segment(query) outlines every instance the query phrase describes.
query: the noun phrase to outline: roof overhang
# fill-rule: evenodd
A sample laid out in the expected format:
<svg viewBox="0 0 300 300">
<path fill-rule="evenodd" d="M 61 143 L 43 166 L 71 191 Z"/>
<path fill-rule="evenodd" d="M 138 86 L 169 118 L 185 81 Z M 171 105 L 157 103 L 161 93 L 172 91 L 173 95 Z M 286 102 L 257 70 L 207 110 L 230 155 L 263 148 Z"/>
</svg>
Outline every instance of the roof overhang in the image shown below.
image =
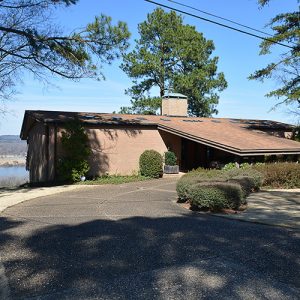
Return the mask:
<svg viewBox="0 0 300 300">
<path fill-rule="evenodd" d="M 158 125 L 158 129 L 187 139 L 195 142 L 199 143 L 236 155 L 244 157 L 251 156 L 274 155 L 292 155 L 296 154 L 296 155 L 300 154 L 300 145 L 298 149 L 284 149 L 286 148 L 278 149 L 241 149 L 237 148 L 210 140 L 189 134 L 176 129 L 172 128 L 159 124 Z"/>
<path fill-rule="evenodd" d="M 101 128 L 106 127 L 114 128 L 117 127 L 144 127 L 150 129 L 157 128 L 157 123 L 149 121 L 141 121 L 137 119 L 129 120 L 125 119 L 121 120 L 106 119 L 100 120 L 102 119 L 93 120 L 85 119 L 81 116 L 77 117 L 84 126 L 95 127 L 101 126 Z M 25 111 L 25 112 L 21 129 L 20 133 L 20 137 L 22 140 L 26 140 L 30 131 L 34 125 L 38 122 L 47 125 L 55 125 L 63 127 L 65 123 L 71 120 L 74 120 L 75 116 L 68 117 L 68 119 L 59 120 L 57 119 L 46 117 L 47 118 L 37 117 L 31 110 Z"/>
<path fill-rule="evenodd" d="M 22 140 L 26 140 L 28 136 L 28 134 L 30 130 L 38 120 L 37 120 L 30 115 L 29 112 L 30 111 L 25 111 L 25 112 L 21 129 L 20 134 L 21 141 Z"/>
</svg>

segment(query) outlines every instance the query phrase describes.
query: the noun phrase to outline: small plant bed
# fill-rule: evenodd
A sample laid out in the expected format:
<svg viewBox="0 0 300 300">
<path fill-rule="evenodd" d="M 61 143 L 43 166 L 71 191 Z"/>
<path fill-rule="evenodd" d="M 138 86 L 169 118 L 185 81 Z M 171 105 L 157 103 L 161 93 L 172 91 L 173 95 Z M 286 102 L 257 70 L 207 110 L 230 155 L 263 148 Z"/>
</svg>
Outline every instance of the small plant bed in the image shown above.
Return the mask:
<svg viewBox="0 0 300 300">
<path fill-rule="evenodd" d="M 81 181 L 83 182 L 79 182 L 76 184 L 85 185 L 95 185 L 114 184 L 120 184 L 134 182 L 143 181 L 151 179 L 150 177 L 147 177 L 140 175 L 123 176 L 117 175 L 112 175 L 110 176 L 101 176 L 91 180 Z"/>
</svg>

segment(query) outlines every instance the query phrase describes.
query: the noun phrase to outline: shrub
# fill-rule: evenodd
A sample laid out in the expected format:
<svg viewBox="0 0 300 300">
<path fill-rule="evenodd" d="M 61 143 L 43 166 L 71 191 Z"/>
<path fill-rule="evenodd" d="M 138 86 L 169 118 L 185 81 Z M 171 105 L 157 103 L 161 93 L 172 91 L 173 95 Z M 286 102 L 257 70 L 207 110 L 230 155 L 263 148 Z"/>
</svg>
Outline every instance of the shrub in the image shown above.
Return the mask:
<svg viewBox="0 0 300 300">
<path fill-rule="evenodd" d="M 219 182 L 226 181 L 226 178 L 224 176 L 222 171 L 213 169 L 214 170 L 207 170 L 199 168 L 199 169 L 194 170 L 189 172 L 181 177 L 177 182 L 176 187 L 177 193 L 180 201 L 184 201 L 188 200 L 189 190 L 191 186 L 198 183 L 209 182 L 213 182 L 217 181 Z"/>
<path fill-rule="evenodd" d="M 221 169 L 226 171 L 228 170 L 232 170 L 231 169 L 237 168 L 237 167 L 236 163 L 232 162 L 225 164 L 223 168 Z"/>
<path fill-rule="evenodd" d="M 194 185 L 190 188 L 189 195 L 191 205 L 200 209 L 208 209 L 213 211 L 217 211 L 225 208 L 234 209 L 238 209 L 243 202 L 243 198 L 241 186 L 238 184 L 226 182 L 217 182 L 213 183 L 202 183 Z"/>
<path fill-rule="evenodd" d="M 235 183 L 240 185 L 243 193 L 243 200 L 244 198 L 243 204 L 247 203 L 246 202 L 246 197 L 248 197 L 250 193 L 256 191 L 256 185 L 255 180 L 253 177 L 247 176 L 237 176 L 232 178 L 227 182 Z"/>
<path fill-rule="evenodd" d="M 165 164 L 171 166 L 175 166 L 177 163 L 177 158 L 174 152 L 170 151 L 168 151 L 164 153 L 164 160 Z"/>
<path fill-rule="evenodd" d="M 89 169 L 89 165 L 87 159 L 91 152 L 91 150 L 88 144 L 88 138 L 84 130 L 84 128 L 79 120 L 74 120 L 65 124 L 65 130 L 62 134 L 62 146 L 64 153 L 63 157 L 59 160 L 58 165 L 58 173 L 60 180 L 66 181 L 70 181 L 74 182 L 79 181 L 82 176 L 86 175 Z"/>
<path fill-rule="evenodd" d="M 291 163 L 285 162 L 287 163 L 267 163 L 263 165 L 254 165 L 254 169 L 262 173 L 264 178 L 263 185 L 268 187 L 275 188 L 300 188 L 300 165 L 296 163 Z"/>
<path fill-rule="evenodd" d="M 161 176 L 162 174 L 162 164 L 163 160 L 161 154 L 154 150 L 145 150 L 141 155 L 139 160 L 140 172 L 142 176 L 144 176 L 153 178 L 157 178 Z"/>
<path fill-rule="evenodd" d="M 254 183 L 254 191 L 258 191 L 262 184 L 263 180 L 263 174 L 257 170 L 252 168 L 248 168 L 240 169 L 242 168 L 238 168 L 227 171 L 226 173 L 225 173 L 228 179 L 229 180 L 236 177 L 250 177 L 253 179 Z"/>
<path fill-rule="evenodd" d="M 241 164 L 240 164 L 239 168 L 244 169 L 250 168 L 251 166 L 252 165 L 246 162 Z"/>
<path fill-rule="evenodd" d="M 64 180 L 69 181 L 76 182 L 80 181 L 81 177 L 85 175 L 89 170 L 89 165 L 87 161 L 85 160 L 76 160 L 68 158 L 64 158 L 59 161 L 59 169 L 58 169 L 61 179 Z"/>
<path fill-rule="evenodd" d="M 242 169 L 238 168 L 234 168 L 229 170 L 210 170 L 200 169 L 194 170 L 186 174 L 179 179 L 176 186 L 179 201 L 183 201 L 190 200 L 193 204 L 200 208 L 212 209 L 216 209 L 220 206 L 222 208 L 236 208 L 245 202 L 246 197 L 252 192 L 258 190 L 262 182 L 262 174 L 258 171 L 251 168 L 246 168 Z M 193 199 L 200 199 L 204 199 L 200 205 L 196 205 Z M 200 190 L 205 186 L 204 193 L 208 195 L 204 197 L 201 191 L 195 191 L 197 186 Z M 209 207 L 204 206 L 205 203 L 209 203 Z"/>
</svg>

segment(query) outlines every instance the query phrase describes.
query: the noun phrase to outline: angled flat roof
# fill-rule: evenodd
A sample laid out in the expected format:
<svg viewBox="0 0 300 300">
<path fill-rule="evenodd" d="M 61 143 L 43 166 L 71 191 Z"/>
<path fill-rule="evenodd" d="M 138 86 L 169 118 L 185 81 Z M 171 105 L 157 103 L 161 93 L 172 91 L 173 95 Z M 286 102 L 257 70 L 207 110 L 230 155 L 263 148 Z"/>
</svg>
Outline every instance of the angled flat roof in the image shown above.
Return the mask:
<svg viewBox="0 0 300 300">
<path fill-rule="evenodd" d="M 77 118 L 85 124 L 97 126 L 103 125 L 126 126 L 155 126 L 160 130 L 168 132 L 200 143 L 226 151 L 240 156 L 274 154 L 300 154 L 300 143 L 286 138 L 276 137 L 270 133 L 275 130 L 283 130 L 290 131 L 295 127 L 292 125 L 274 121 L 264 120 L 232 119 L 220 118 L 171 117 L 152 115 L 130 115 L 82 112 L 41 111 L 26 111 L 24 117 L 23 123 L 20 135 L 22 139 L 26 139 L 31 127 L 34 122 L 53 123 L 59 124 Z"/>
</svg>

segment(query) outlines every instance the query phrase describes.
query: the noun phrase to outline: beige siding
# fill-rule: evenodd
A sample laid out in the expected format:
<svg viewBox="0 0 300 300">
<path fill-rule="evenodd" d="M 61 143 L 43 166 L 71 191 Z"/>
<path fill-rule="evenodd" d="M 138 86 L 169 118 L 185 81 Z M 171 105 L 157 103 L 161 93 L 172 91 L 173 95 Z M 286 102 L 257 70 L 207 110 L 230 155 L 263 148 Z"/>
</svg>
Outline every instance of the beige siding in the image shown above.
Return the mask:
<svg viewBox="0 0 300 300">
<path fill-rule="evenodd" d="M 56 165 L 55 158 L 55 153 L 56 151 L 55 146 L 56 148 L 55 142 L 55 138 L 56 132 L 55 134 L 56 128 L 53 126 L 49 126 L 49 132 L 48 155 L 48 181 L 51 181 L 55 179 L 55 163 Z"/>
<path fill-rule="evenodd" d="M 29 170 L 30 182 L 40 182 L 47 181 L 47 166 L 48 168 L 47 161 L 47 130 L 46 126 L 38 122 L 31 130 L 28 137 L 28 150 L 27 154 L 28 158 L 28 164 Z"/>
<path fill-rule="evenodd" d="M 93 153 L 90 160 L 91 169 L 90 170 L 90 175 L 99 175 L 107 173 L 112 174 L 116 174 L 129 175 L 138 172 L 139 168 L 139 157 L 146 149 L 153 149 L 163 154 L 167 149 L 165 144 L 157 129 L 148 129 L 144 127 L 123 127 L 109 128 L 89 128 L 87 131 Z"/>
<path fill-rule="evenodd" d="M 159 130 L 159 133 L 165 144 L 168 150 L 173 151 L 177 157 L 177 162 L 180 167 L 181 165 L 181 137 L 175 135 L 170 133 Z"/>
<path fill-rule="evenodd" d="M 85 128 L 89 138 L 92 154 L 89 160 L 91 168 L 88 174 L 92 176 L 102 175 L 106 173 L 113 174 L 130 175 L 139 171 L 139 158 L 143 151 L 150 149 L 154 149 L 163 155 L 167 148 L 167 143 L 172 142 L 172 150 L 175 151 L 177 156 L 180 157 L 180 139 L 167 133 L 159 132 L 154 126 L 153 128 L 140 126 L 138 127 L 129 127 L 121 126 L 113 128 L 111 127 L 98 127 Z M 55 146 L 55 131 L 54 127 L 47 127 L 42 124 L 37 124 L 31 130 L 29 136 L 29 143 L 28 154 L 29 158 L 30 182 L 43 182 L 53 180 L 55 175 L 55 161 L 64 155 L 61 143 L 61 139 L 63 128 L 57 129 L 57 146 Z M 55 147 L 57 152 L 55 158 Z"/>
</svg>

